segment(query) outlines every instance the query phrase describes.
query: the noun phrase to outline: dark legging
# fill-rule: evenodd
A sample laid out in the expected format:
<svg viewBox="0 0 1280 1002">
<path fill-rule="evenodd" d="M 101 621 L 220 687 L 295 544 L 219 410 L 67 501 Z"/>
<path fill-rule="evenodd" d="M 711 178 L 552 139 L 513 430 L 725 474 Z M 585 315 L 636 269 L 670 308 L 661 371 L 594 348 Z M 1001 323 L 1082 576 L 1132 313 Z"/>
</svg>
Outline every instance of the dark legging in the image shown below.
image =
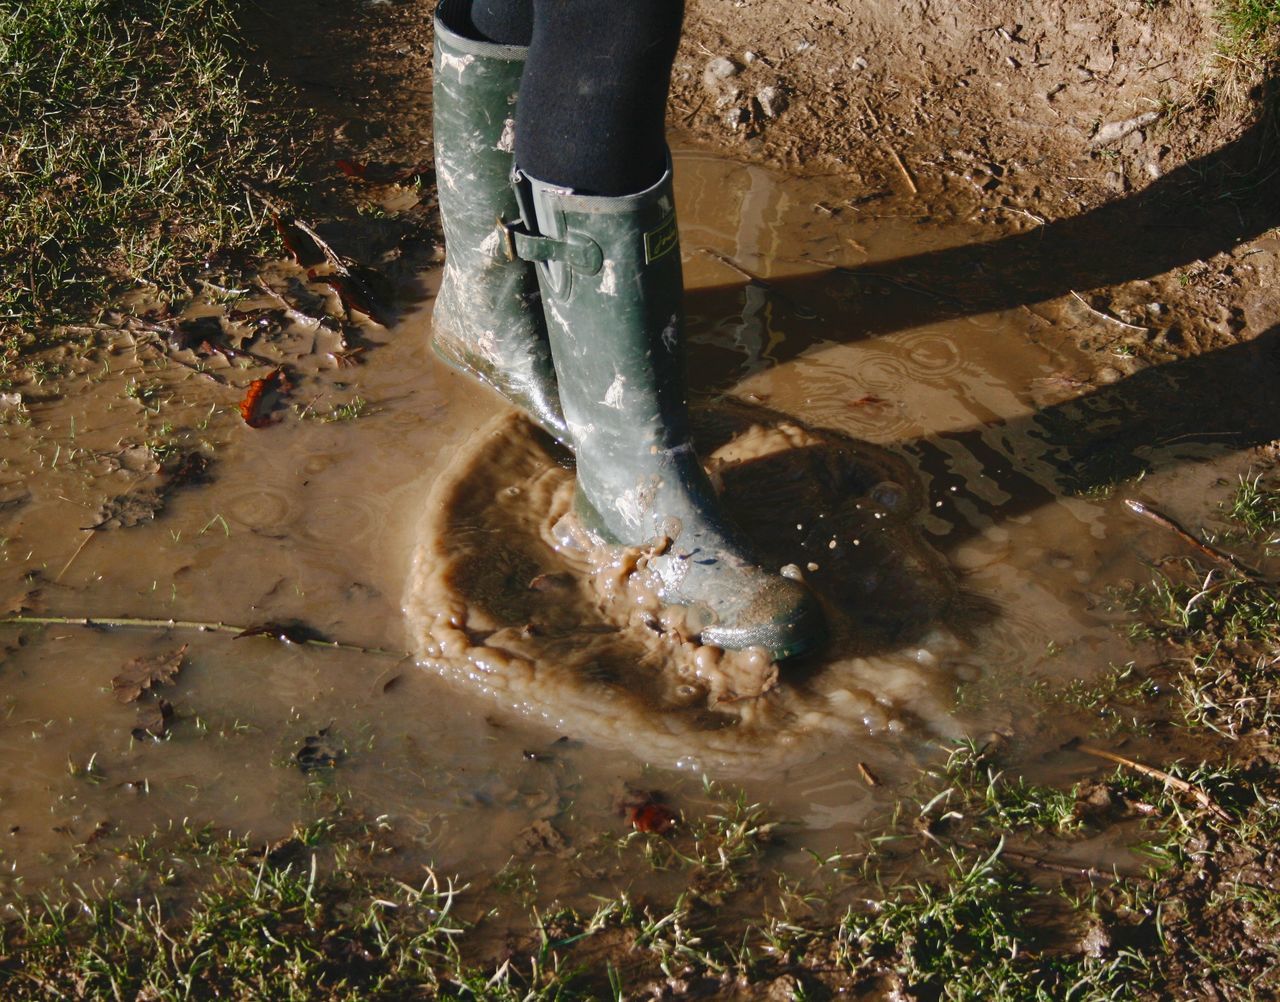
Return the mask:
<svg viewBox="0 0 1280 1002">
<path fill-rule="evenodd" d="M 474 0 L 464 32 L 482 40 L 530 47 L 517 100 L 515 158 L 520 169 L 535 179 L 590 195 L 624 195 L 641 191 L 659 180 L 665 168 L 665 113 L 672 65 L 679 40 L 684 0 Z"/>
</svg>

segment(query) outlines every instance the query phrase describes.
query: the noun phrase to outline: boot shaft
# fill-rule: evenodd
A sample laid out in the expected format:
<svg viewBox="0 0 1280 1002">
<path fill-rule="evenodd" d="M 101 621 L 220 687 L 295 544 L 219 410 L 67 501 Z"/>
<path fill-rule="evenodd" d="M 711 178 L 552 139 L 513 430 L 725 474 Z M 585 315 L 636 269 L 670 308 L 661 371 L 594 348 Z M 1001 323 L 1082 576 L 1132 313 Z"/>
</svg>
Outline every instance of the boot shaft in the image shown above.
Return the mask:
<svg viewBox="0 0 1280 1002">
<path fill-rule="evenodd" d="M 687 399 L 684 357 L 683 279 L 670 168 L 652 188 L 626 197 L 584 196 L 517 174 L 516 188 L 526 226 L 511 231 L 512 253 L 537 262 L 541 290 L 566 416 L 577 441 L 665 451 L 688 445 Z"/>
<path fill-rule="evenodd" d="M 458 0 L 442 0 L 436 11 L 433 63 L 433 134 L 437 185 L 446 240 L 475 242 L 492 234 L 498 218 L 513 219 L 518 209 L 510 185 L 513 155 L 516 101 L 527 49 L 467 38 L 456 30 L 457 10 L 466 5 Z M 500 249 L 496 235 L 490 242 L 494 254 Z"/>
</svg>

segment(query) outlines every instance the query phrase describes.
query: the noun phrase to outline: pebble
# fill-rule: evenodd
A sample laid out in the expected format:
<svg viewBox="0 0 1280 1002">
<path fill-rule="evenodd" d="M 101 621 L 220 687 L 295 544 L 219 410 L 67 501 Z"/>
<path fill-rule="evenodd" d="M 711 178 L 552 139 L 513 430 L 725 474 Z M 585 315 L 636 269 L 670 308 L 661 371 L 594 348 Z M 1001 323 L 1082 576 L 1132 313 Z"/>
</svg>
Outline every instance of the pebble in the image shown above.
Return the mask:
<svg viewBox="0 0 1280 1002">
<path fill-rule="evenodd" d="M 785 94 L 779 87 L 770 85 L 760 88 L 755 95 L 763 116 L 767 119 L 774 119 L 785 110 L 788 102 Z"/>
<path fill-rule="evenodd" d="M 712 90 L 718 90 L 724 82 L 738 73 L 738 66 L 731 60 L 723 56 L 711 59 L 705 66 L 702 79 L 705 86 Z"/>
</svg>

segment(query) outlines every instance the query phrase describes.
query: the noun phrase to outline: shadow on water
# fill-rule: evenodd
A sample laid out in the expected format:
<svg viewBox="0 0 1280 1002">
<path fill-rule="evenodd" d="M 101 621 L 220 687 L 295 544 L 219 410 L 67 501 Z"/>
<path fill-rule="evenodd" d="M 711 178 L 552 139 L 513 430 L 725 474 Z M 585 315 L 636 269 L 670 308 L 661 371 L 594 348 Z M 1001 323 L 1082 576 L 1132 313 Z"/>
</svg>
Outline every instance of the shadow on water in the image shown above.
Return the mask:
<svg viewBox="0 0 1280 1002">
<path fill-rule="evenodd" d="M 1279 324 L 1246 341 L 1225 348 L 1143 369 L 1117 382 L 1018 417 L 993 419 L 965 428 L 910 437 L 891 443 L 915 458 L 917 468 L 931 472 L 933 495 L 945 505 L 936 513 L 949 523 L 948 547 L 968 537 L 978 526 L 970 519 L 956 518 L 946 507 L 952 488 L 963 488 L 964 477 L 950 470 L 946 455 L 961 451 L 975 458 L 1004 498 L 986 514 L 1004 519 L 1039 508 L 1061 496 L 1087 494 L 1181 462 L 1195 446 L 1210 445 L 1216 450 L 1232 451 L 1259 446 L 1280 438 L 1280 328 Z M 798 300 L 814 302 L 814 278 L 771 281 L 773 288 Z M 693 311 L 708 299 L 721 300 L 723 289 L 694 291 L 689 297 Z M 806 346 L 801 339 L 787 339 L 788 350 L 798 356 Z"/>
<path fill-rule="evenodd" d="M 1261 121 L 1218 150 L 1174 169 L 1139 192 L 1066 219 L 1051 221 L 1025 233 L 851 267 L 838 267 L 793 283 L 769 283 L 794 303 L 847 295 L 852 287 L 865 284 L 916 293 L 894 302 L 894 309 L 862 312 L 855 327 L 836 333 L 821 325 L 821 337 L 841 341 L 887 333 L 909 327 L 1043 302 L 1066 294 L 1152 277 L 1229 250 L 1280 224 L 1280 187 L 1272 183 L 1279 169 L 1263 159 L 1267 128 Z M 807 349 L 811 343 L 802 334 L 776 346 L 770 357 L 779 364 Z"/>
<path fill-rule="evenodd" d="M 1149 278 L 1232 249 L 1280 224 L 1280 190 L 1270 183 L 1275 171 L 1264 158 L 1268 129 L 1262 120 L 1231 143 L 1170 172 L 1140 192 L 1076 216 L 999 239 L 737 286 L 691 290 L 686 299 L 696 342 L 693 366 L 696 389 L 717 394 L 772 366 L 913 328 L 1041 303 L 1073 292 Z M 1017 417 L 976 414 L 970 427 L 920 434 L 916 429 L 892 442 L 933 478 L 932 493 L 945 502 L 938 514 L 951 525 L 948 547 L 978 531 L 974 521 L 953 517 L 946 505 L 963 478 L 950 469 L 946 454 L 968 453 L 999 488 L 986 514 L 1003 519 L 1039 508 L 1061 496 L 1089 493 L 1183 461 L 1200 445 L 1236 451 L 1280 438 L 1280 326 L 1273 326 L 1247 341 L 1140 370 L 1119 381 Z M 1174 327 L 1163 333 L 1167 344 L 1178 345 L 1181 333 Z"/>
</svg>

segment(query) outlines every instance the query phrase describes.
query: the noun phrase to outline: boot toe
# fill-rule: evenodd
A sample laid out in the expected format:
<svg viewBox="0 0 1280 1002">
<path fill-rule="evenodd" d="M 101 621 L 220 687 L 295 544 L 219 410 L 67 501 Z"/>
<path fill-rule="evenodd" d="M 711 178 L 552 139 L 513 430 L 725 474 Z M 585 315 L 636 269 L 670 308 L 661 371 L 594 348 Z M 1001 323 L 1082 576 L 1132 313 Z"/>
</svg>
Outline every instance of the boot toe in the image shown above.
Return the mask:
<svg viewBox="0 0 1280 1002">
<path fill-rule="evenodd" d="M 740 650 L 752 647 L 764 648 L 777 661 L 811 652 L 826 640 L 826 623 L 820 606 L 810 591 L 802 585 L 782 577 L 770 577 L 766 585 L 754 591 L 749 600 L 731 612 L 721 614 L 719 621 L 702 629 L 700 636 L 701 642 L 728 650 Z"/>
</svg>

